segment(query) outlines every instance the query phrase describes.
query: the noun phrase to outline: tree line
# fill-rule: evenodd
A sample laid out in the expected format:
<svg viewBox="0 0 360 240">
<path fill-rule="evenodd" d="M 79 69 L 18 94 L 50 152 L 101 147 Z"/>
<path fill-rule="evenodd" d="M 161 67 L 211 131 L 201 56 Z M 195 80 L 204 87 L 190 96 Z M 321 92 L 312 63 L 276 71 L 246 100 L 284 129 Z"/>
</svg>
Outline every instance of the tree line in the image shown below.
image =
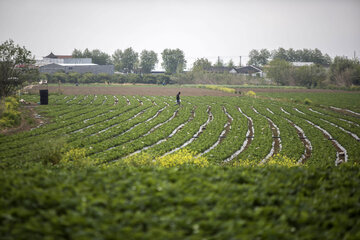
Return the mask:
<svg viewBox="0 0 360 240">
<path fill-rule="evenodd" d="M 184 52 L 179 49 L 165 49 L 161 54 L 163 67 L 168 75 L 153 75 L 149 74 L 158 61 L 157 54 L 153 51 L 143 50 L 140 55 L 131 48 L 127 48 L 123 51 L 118 49 L 111 56 L 97 49 L 91 51 L 87 48 L 83 51 L 76 49 L 72 52 L 73 57 L 92 58 L 94 63 L 101 64 L 114 64 L 116 70 L 128 74 L 116 74 L 112 76 L 104 74 L 95 75 L 90 73 L 82 74 L 75 73 L 39 74 L 38 68 L 34 66 L 35 61 L 33 56 L 29 50 L 16 44 L 10 39 L 0 44 L 0 99 L 8 95 L 13 94 L 15 90 L 21 88 L 25 82 L 30 82 L 45 78 L 50 82 L 79 83 L 109 82 L 120 83 L 155 83 L 159 84 L 168 83 L 207 83 L 218 84 L 222 83 L 233 84 L 241 84 L 244 80 L 250 81 L 252 77 L 246 79 L 225 74 L 214 74 L 205 70 L 214 67 L 221 67 L 225 64 L 219 59 L 214 65 L 206 58 L 196 59 L 191 72 L 183 73 L 186 66 Z M 350 87 L 360 85 L 360 64 L 358 59 L 349 59 L 345 57 L 336 57 L 332 60 L 327 54 L 323 54 L 317 49 L 313 50 L 309 49 L 297 50 L 280 48 L 271 52 L 265 49 L 251 51 L 248 64 L 255 65 L 263 68 L 266 74 L 266 79 L 260 80 L 261 84 L 266 83 L 262 80 L 270 79 L 272 83 L 280 85 L 294 85 L 319 88 L 331 86 Z M 313 62 L 313 65 L 297 67 L 292 64 L 292 61 Z M 235 64 L 230 61 L 227 66 L 231 68 Z"/>
<path fill-rule="evenodd" d="M 61 72 L 57 72 L 53 74 L 45 73 L 41 73 L 40 76 L 41 79 L 46 79 L 48 83 L 63 83 L 76 84 L 105 83 L 109 84 L 114 83 L 118 83 L 120 84 L 125 83 L 129 83 L 136 84 L 134 83 L 153 84 L 168 84 L 175 83 L 171 79 L 170 75 L 164 74 L 155 75 L 153 74 L 137 74 L 133 73 L 125 74 L 117 74 L 111 75 L 104 73 L 97 74 L 89 73 L 85 73 L 81 74 L 76 72 L 71 72 L 67 73 Z"/>
<path fill-rule="evenodd" d="M 87 48 L 83 51 L 76 49 L 73 50 L 72 55 L 75 58 L 92 58 L 92 62 L 100 65 L 113 64 L 116 71 L 124 73 L 140 73 L 147 74 L 154 70 L 155 66 L 158 62 L 158 58 L 157 53 L 151 50 L 143 50 L 140 54 L 135 51 L 130 47 L 124 50 L 117 49 L 111 56 L 106 53 L 101 51 L 97 49 L 91 51 Z M 178 49 L 164 49 L 161 55 L 163 60 L 162 65 L 166 72 L 171 74 L 176 73 L 182 72 L 186 67 L 186 63 L 185 56 L 182 50 Z"/>
<path fill-rule="evenodd" d="M 337 56 L 332 60 L 328 54 L 324 54 L 318 49 L 305 49 L 295 50 L 291 48 L 289 49 L 280 48 L 276 50 L 270 51 L 266 49 L 258 50 L 254 49 L 250 51 L 248 65 L 253 65 L 264 68 L 267 78 L 280 85 L 290 85 L 305 86 L 309 88 L 320 87 L 337 86 L 348 87 L 360 85 L 360 64 L 358 59 L 349 59 L 346 57 Z M 313 64 L 301 66 L 297 66 L 293 64 L 295 62 L 308 62 Z"/>
<path fill-rule="evenodd" d="M 271 60 L 283 60 L 289 62 L 312 62 L 315 64 L 323 66 L 329 66 L 331 63 L 331 57 L 327 54 L 323 54 L 318 48 L 312 49 L 303 49 L 295 50 L 291 48 L 287 49 L 281 47 L 277 49 L 272 51 L 267 49 L 263 49 L 259 50 L 254 49 L 250 51 L 248 65 L 254 65 L 259 67 L 267 65 Z"/>
</svg>

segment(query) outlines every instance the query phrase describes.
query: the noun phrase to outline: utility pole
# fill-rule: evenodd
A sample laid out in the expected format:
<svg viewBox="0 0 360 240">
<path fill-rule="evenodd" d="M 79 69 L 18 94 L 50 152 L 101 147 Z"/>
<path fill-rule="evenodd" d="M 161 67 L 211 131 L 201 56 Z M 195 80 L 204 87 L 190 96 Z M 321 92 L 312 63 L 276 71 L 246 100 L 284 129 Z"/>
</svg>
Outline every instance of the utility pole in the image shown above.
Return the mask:
<svg viewBox="0 0 360 240">
<path fill-rule="evenodd" d="M 240 56 L 240 68 L 242 64 L 242 62 L 241 64 L 242 56 Z"/>
</svg>

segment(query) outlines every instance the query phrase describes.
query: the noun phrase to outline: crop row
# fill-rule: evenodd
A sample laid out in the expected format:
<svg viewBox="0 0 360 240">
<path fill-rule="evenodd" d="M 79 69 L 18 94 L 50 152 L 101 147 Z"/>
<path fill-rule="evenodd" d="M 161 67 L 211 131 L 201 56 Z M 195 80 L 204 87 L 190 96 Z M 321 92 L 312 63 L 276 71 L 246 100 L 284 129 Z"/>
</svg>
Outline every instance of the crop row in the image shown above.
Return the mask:
<svg viewBox="0 0 360 240">
<path fill-rule="evenodd" d="M 100 95 L 78 96 L 60 96 L 49 97 L 57 104 L 38 107 L 40 113 L 50 118 L 50 123 L 32 131 L 11 136 L 0 138 L 0 161 L 7 161 L 19 159 L 30 159 L 39 149 L 38 143 L 45 139 L 51 143 L 51 139 L 64 138 L 66 143 L 66 149 L 84 148 L 87 156 L 93 159 L 99 159 L 103 162 L 119 161 L 123 158 L 138 153 L 146 153 L 155 157 L 170 154 L 180 149 L 185 148 L 207 158 L 211 163 L 240 162 L 247 159 L 256 163 L 266 163 L 268 159 L 276 154 L 286 156 L 298 162 L 317 165 L 332 165 L 347 161 L 352 162 L 357 161 L 360 155 L 359 138 L 360 134 L 359 119 L 355 116 L 343 115 L 326 107 L 308 106 L 288 102 L 242 97 L 183 97 L 181 107 L 177 106 L 173 98 L 148 96 L 149 97 Z"/>
</svg>

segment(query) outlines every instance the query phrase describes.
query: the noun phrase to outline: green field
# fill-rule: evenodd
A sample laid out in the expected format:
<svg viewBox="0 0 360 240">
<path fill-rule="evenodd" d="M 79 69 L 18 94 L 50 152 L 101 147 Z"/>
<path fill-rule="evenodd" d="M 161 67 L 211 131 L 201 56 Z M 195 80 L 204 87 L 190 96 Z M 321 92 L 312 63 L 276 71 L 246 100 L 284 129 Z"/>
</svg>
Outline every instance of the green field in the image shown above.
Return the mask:
<svg viewBox="0 0 360 240">
<path fill-rule="evenodd" d="M 258 93 L 256 98 L 242 96 L 232 97 L 182 97 L 181 107 L 177 106 L 174 98 L 165 96 L 59 95 L 49 95 L 49 105 L 37 106 L 37 112 L 50 123 L 29 131 L 9 136 L 0 136 L 0 193 L 0 235 L 5 239 L 45 238 L 52 239 L 291 239 L 358 239 L 360 235 L 360 194 L 358 190 L 360 186 L 360 118 L 359 93 Z M 25 100 L 38 102 L 38 95 L 27 95 Z"/>
</svg>

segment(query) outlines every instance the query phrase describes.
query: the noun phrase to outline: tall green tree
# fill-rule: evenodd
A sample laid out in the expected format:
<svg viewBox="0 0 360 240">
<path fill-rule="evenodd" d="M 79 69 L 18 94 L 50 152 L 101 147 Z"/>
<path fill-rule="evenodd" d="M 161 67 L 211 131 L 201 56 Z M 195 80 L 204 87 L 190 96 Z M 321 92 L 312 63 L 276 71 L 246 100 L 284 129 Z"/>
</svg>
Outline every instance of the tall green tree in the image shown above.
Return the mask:
<svg viewBox="0 0 360 240">
<path fill-rule="evenodd" d="M 120 71 L 122 69 L 122 65 L 120 64 L 122 64 L 121 60 L 123 52 L 121 51 L 123 50 L 118 49 L 116 50 L 115 51 L 112 56 L 112 61 L 114 65 L 114 69 L 117 71 Z"/>
<path fill-rule="evenodd" d="M 267 64 L 270 57 L 271 56 L 270 52 L 266 49 L 262 49 L 259 51 L 254 49 L 250 51 L 249 56 L 249 60 L 247 64 L 249 65 L 262 66 L 266 65 Z"/>
<path fill-rule="evenodd" d="M 273 51 L 272 54 L 272 58 L 275 59 L 287 61 L 290 61 L 288 57 L 288 53 L 287 52 L 284 48 L 280 47 L 279 49 Z"/>
<path fill-rule="evenodd" d="M 14 41 L 10 39 L 6 41 L 0 45 L 0 99 L 9 95 L 10 95 L 26 81 L 32 80 L 38 76 L 38 71 L 31 65 L 35 63 L 34 57 L 30 54 L 32 53 L 24 47 L 20 47 L 19 45 L 15 45 Z"/>
<path fill-rule="evenodd" d="M 200 58 L 202 59 L 197 59 L 193 64 L 193 66 L 192 71 L 197 72 L 203 71 L 211 68 L 212 64 L 211 63 L 208 59 L 204 58 Z"/>
<path fill-rule="evenodd" d="M 83 54 L 81 50 L 75 49 L 74 49 L 72 53 L 72 57 L 75 58 L 83 58 Z"/>
<path fill-rule="evenodd" d="M 227 67 L 231 68 L 235 67 L 234 63 L 232 59 L 231 58 L 227 64 Z"/>
<path fill-rule="evenodd" d="M 98 49 L 94 49 L 91 53 L 92 62 L 99 65 L 106 65 L 111 63 L 110 58 L 110 57 L 107 53 L 103 52 Z"/>
<path fill-rule="evenodd" d="M 162 65 L 167 73 L 177 73 L 181 72 L 185 69 L 186 65 L 186 62 L 184 54 L 182 50 L 178 49 L 164 49 L 162 53 L 162 58 L 163 60 Z"/>
<path fill-rule="evenodd" d="M 157 54 L 153 51 L 142 50 L 140 57 L 140 63 L 141 71 L 144 73 L 150 73 L 155 67 L 156 63 L 158 63 L 158 61 Z"/>
<path fill-rule="evenodd" d="M 359 60 L 355 59 L 350 59 L 343 57 L 335 57 L 333 62 L 330 67 L 330 79 L 333 84 L 336 84 L 342 86 L 346 86 L 348 87 L 352 85 L 360 85 L 360 65 Z"/>
<path fill-rule="evenodd" d="M 272 53 L 272 57 L 273 59 L 277 59 L 284 60 L 290 62 L 312 62 L 319 65 L 325 66 L 329 66 L 331 63 L 331 59 L 328 54 L 323 54 L 319 49 L 315 48 L 314 50 L 310 49 L 295 50 L 291 48 L 287 50 L 283 48 L 280 47 L 279 49 L 273 51 Z"/>
<path fill-rule="evenodd" d="M 326 80 L 327 75 L 324 67 L 323 67 L 319 65 L 312 65 L 310 66 L 305 66 L 297 67 L 293 68 L 293 77 L 296 85 L 308 87 L 306 88 L 313 88 L 318 86 L 325 80 Z"/>
<path fill-rule="evenodd" d="M 84 58 L 92 58 L 92 52 L 87 48 L 83 51 L 82 56 Z"/>
<path fill-rule="evenodd" d="M 292 71 L 292 67 L 291 63 L 281 59 L 275 59 L 271 61 L 270 61 L 265 70 L 266 73 L 268 78 L 269 78 L 276 83 L 280 85 L 289 85 L 293 84 Z"/>
<path fill-rule="evenodd" d="M 98 49 L 95 49 L 91 51 L 87 48 L 82 52 L 81 50 L 75 49 L 74 49 L 72 53 L 72 57 L 77 58 L 91 58 L 93 63 L 100 65 L 106 65 L 111 63 L 111 61 L 110 57 L 107 53 L 103 52 Z"/>
<path fill-rule="evenodd" d="M 138 66 L 138 61 L 139 63 L 138 57 L 138 53 L 136 53 L 131 47 L 126 49 L 125 49 L 121 56 L 121 66 L 120 71 L 121 71 L 125 73 L 133 73 Z"/>
</svg>

